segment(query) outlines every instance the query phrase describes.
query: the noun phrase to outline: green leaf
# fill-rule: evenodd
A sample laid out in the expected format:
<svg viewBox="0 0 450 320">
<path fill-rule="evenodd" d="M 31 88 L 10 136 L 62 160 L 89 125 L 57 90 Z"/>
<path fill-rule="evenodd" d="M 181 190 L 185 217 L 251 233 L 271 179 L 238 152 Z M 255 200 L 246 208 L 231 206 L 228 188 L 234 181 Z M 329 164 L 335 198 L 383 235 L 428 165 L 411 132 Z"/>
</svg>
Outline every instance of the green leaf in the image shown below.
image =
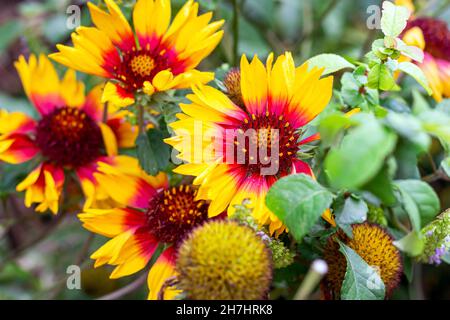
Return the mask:
<svg viewBox="0 0 450 320">
<path fill-rule="evenodd" d="M 418 159 L 417 160 L 418 151 L 415 145 L 405 139 L 400 139 L 395 151 L 395 157 L 398 164 L 397 169 L 395 176 L 398 179 L 420 179 L 420 173 L 417 165 Z"/>
<path fill-rule="evenodd" d="M 418 150 L 423 152 L 427 151 L 431 143 L 431 138 L 425 131 L 420 120 L 410 114 L 402 113 L 398 113 L 390 111 L 386 118 L 386 123 L 393 129 L 401 136 L 413 143 L 418 149 Z"/>
<path fill-rule="evenodd" d="M 267 206 L 288 228 L 297 241 L 301 241 L 304 236 L 308 233 L 326 209 L 330 207 L 334 195 L 309 176 L 304 174 L 294 174 L 279 180 L 270 188 L 265 200 Z"/>
<path fill-rule="evenodd" d="M 311 58 L 306 61 L 308 64 L 310 69 L 314 67 L 325 68 L 325 69 L 322 75 L 327 75 L 339 71 L 343 69 L 348 68 L 355 69 L 354 65 L 349 62 L 341 56 L 334 54 L 320 54 Z"/>
<path fill-rule="evenodd" d="M 380 276 L 374 267 L 370 266 L 352 249 L 343 243 L 339 241 L 340 251 L 345 256 L 347 263 L 347 267 L 345 277 L 341 289 L 341 300 L 383 300 L 385 296 L 385 286 Z"/>
<path fill-rule="evenodd" d="M 393 151 L 396 141 L 396 135 L 383 127 L 373 116 L 365 114 L 357 114 L 351 118 L 360 119 L 361 123 L 359 126 L 349 131 L 338 148 L 332 149 L 327 156 L 325 160 L 325 170 L 331 184 L 337 188 L 357 188 L 363 185 L 372 179 L 382 167 L 387 156 Z"/>
<path fill-rule="evenodd" d="M 346 128 L 353 124 L 351 118 L 347 117 L 342 113 L 335 113 L 328 115 L 321 120 L 318 127 L 318 130 L 320 134 L 321 140 L 326 145 L 330 145 L 335 139 L 338 134 Z"/>
<path fill-rule="evenodd" d="M 167 167 L 169 163 L 170 153 L 170 147 L 162 141 L 166 136 L 159 130 L 155 129 L 151 129 L 145 134 L 140 134 L 136 141 L 137 150 L 137 154 L 140 165 L 145 172 L 153 176 L 157 175 L 159 171 L 163 170 Z"/>
<path fill-rule="evenodd" d="M 386 166 L 371 180 L 361 189 L 367 190 L 376 196 L 386 205 L 390 206 L 395 204 L 396 200 L 394 192 L 392 186 L 392 182 L 390 177 L 388 173 L 387 166 Z"/>
<path fill-rule="evenodd" d="M 344 200 L 343 204 L 339 205 L 334 212 L 336 219 L 336 223 L 342 228 L 350 233 L 349 236 L 351 236 L 351 225 L 361 223 L 367 220 L 367 215 L 368 209 L 367 205 L 364 201 L 359 198 L 351 196 Z"/>
<path fill-rule="evenodd" d="M 360 92 L 360 89 L 363 85 L 357 80 L 353 74 L 347 72 L 342 76 L 341 81 L 341 91 L 342 97 L 346 103 L 351 106 L 356 107 L 360 105 L 360 104 L 364 102 L 364 98 Z"/>
<path fill-rule="evenodd" d="M 443 99 L 442 101 L 437 104 L 435 108 L 436 110 L 437 111 L 445 114 L 450 117 L 450 99 Z"/>
<path fill-rule="evenodd" d="M 424 248 L 424 240 L 420 232 L 414 231 L 412 231 L 402 238 L 400 240 L 394 241 L 394 245 L 400 250 L 404 252 L 410 256 L 410 257 L 414 257 L 418 256 L 423 252 Z"/>
<path fill-rule="evenodd" d="M 420 180 L 396 180 L 395 183 L 397 187 L 399 187 L 402 193 L 406 193 L 412 200 L 416 206 L 419 214 L 420 214 L 420 220 L 423 226 L 424 225 L 432 221 L 440 211 L 440 204 L 439 199 L 432 187 L 426 183 Z"/>
<path fill-rule="evenodd" d="M 424 58 L 424 52 L 418 47 L 414 46 L 410 46 L 406 44 L 400 39 L 396 39 L 396 48 L 404 55 L 410 58 L 415 61 L 422 63 Z"/>
<path fill-rule="evenodd" d="M 399 194 L 400 195 L 399 199 L 398 199 L 401 204 L 402 208 L 405 210 L 409 217 L 409 219 L 413 228 L 416 232 L 419 232 L 421 228 L 421 224 L 420 213 L 418 208 L 416 204 L 409 194 L 404 190 L 394 183 L 398 188 Z"/>
<path fill-rule="evenodd" d="M 413 279 L 413 274 L 414 268 L 413 259 L 407 256 L 404 256 L 403 259 L 403 272 L 409 283 L 411 283 Z"/>
<path fill-rule="evenodd" d="M 446 158 L 442 160 L 441 165 L 441 166 L 443 170 L 447 176 L 448 177 L 450 177 L 450 157 L 446 157 Z"/>
<path fill-rule="evenodd" d="M 408 9 L 402 6 L 397 6 L 392 3 L 388 1 L 384 1 L 382 5 L 382 9 L 381 28 L 384 35 L 390 37 L 394 38 L 398 37 L 405 28 L 410 14 Z"/>
<path fill-rule="evenodd" d="M 368 76 L 368 87 L 372 89 L 379 89 L 385 91 L 398 90 L 398 86 L 396 84 L 392 73 L 389 69 L 385 64 L 375 64 L 370 70 Z"/>
<path fill-rule="evenodd" d="M 421 69 L 416 65 L 410 62 L 402 62 L 398 64 L 398 70 L 399 70 L 411 76 L 412 77 L 427 91 L 428 95 L 432 95 L 432 91 L 429 86 L 428 81 L 425 75 Z"/>
<path fill-rule="evenodd" d="M 432 110 L 430 111 L 424 112 L 419 115 L 420 120 L 422 121 L 422 125 L 425 130 L 426 131 L 442 140 L 444 144 L 450 145 L 450 117 L 443 112 L 436 110 Z"/>
<path fill-rule="evenodd" d="M 431 109 L 428 103 L 418 90 L 413 90 L 412 92 L 413 98 L 413 102 L 412 111 L 414 115 L 417 115 L 423 112 L 431 110 Z"/>
</svg>

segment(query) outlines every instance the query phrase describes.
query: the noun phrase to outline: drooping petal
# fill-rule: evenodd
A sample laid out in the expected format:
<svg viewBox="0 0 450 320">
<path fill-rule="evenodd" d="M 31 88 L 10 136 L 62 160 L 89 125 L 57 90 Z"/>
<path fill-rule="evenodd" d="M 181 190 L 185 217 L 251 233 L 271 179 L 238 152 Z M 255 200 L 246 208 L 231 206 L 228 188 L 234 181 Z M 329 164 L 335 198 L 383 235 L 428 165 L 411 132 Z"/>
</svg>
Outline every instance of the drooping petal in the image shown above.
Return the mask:
<svg viewBox="0 0 450 320">
<path fill-rule="evenodd" d="M 116 255 L 112 256 L 108 263 L 116 266 L 116 267 L 111 274 L 110 278 L 114 279 L 133 274 L 143 269 L 148 263 L 158 246 L 158 243 L 155 238 L 151 234 L 149 229 L 141 228 L 136 231 L 124 244 L 117 253 Z"/>
<path fill-rule="evenodd" d="M 34 203 L 39 203 L 35 210 L 42 213 L 50 209 L 54 214 L 58 213 L 59 205 L 59 201 L 64 182 L 64 170 L 49 163 L 44 163 L 30 173 L 16 188 L 18 192 L 26 191 L 25 198 L 25 204 L 28 208 Z"/>
<path fill-rule="evenodd" d="M 99 123 L 99 125 L 102 135 L 107 155 L 110 156 L 114 156 L 118 154 L 118 146 L 117 142 L 116 137 L 113 131 L 107 124 L 103 123 Z"/>
<path fill-rule="evenodd" d="M 170 300 L 177 296 L 181 291 L 170 287 L 162 288 L 166 281 L 172 277 L 176 275 L 175 267 L 176 255 L 176 251 L 173 246 L 165 250 L 158 258 L 155 263 L 152 267 L 148 275 L 148 280 L 147 280 L 149 291 L 148 300 L 158 300 L 160 295 L 164 300 Z"/>
</svg>

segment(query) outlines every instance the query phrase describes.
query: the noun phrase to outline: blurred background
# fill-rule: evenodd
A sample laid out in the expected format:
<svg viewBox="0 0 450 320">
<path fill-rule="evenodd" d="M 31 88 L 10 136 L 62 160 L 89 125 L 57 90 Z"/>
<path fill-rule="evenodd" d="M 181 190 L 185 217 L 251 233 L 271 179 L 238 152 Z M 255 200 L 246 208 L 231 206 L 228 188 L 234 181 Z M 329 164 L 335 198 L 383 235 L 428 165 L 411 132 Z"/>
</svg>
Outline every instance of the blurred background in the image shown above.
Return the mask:
<svg viewBox="0 0 450 320">
<path fill-rule="evenodd" d="M 147 291 L 144 277 L 138 290 L 126 286 L 141 276 L 132 276 L 117 280 L 108 280 L 109 267 L 93 269 L 89 255 L 105 241 L 101 236 L 94 236 L 82 228 L 76 216 L 80 208 L 81 193 L 77 186 L 70 186 L 71 202 L 63 215 L 39 214 L 23 206 L 23 194 L 15 193 L 15 187 L 29 171 L 28 164 L 13 166 L 0 163 L 0 299 L 62 299 L 125 298 L 146 299 Z M 366 22 L 372 12 L 367 12 L 369 5 L 380 5 L 382 1 L 353 0 L 199 0 L 202 11 L 213 11 L 216 19 L 226 19 L 224 40 L 212 55 L 202 63 L 201 68 L 207 70 L 220 70 L 222 64 L 235 65 L 234 57 L 243 53 L 250 55 L 255 53 L 264 58 L 272 51 L 279 53 L 288 50 L 294 53 L 297 64 L 318 53 L 334 53 L 357 59 L 362 58 L 372 42 L 379 34 L 379 30 L 369 30 Z M 55 52 L 55 43 L 69 43 L 72 30 L 67 27 L 67 20 L 72 12 L 67 12 L 69 5 L 77 5 L 81 10 L 81 25 L 90 25 L 86 1 L 64 0 L 29 1 L 1 0 L 0 23 L 0 107 L 12 111 L 20 110 L 35 115 L 25 96 L 13 63 L 21 55 Z M 398 290 L 393 299 L 450 299 L 450 266 L 445 264 L 438 267 L 426 266 L 417 271 L 416 283 L 409 289 L 405 286 Z M 415 1 L 417 10 L 416 15 L 431 16 L 450 22 L 450 1 L 446 0 Z M 81 269 L 81 290 L 69 290 L 66 285 L 69 265 L 78 265 Z M 432 185 L 440 196 L 442 209 L 450 207 L 450 185 L 436 183 Z M 291 294 L 288 287 L 278 283 L 276 297 L 287 298 Z M 134 1 L 119 1 L 126 14 L 130 14 Z M 80 74 L 79 78 L 86 80 L 88 89 L 99 80 Z M 177 11 L 185 1 L 173 0 L 173 13 Z M 235 11 L 239 18 L 233 21 Z M 293 282 L 299 281 L 294 274 Z"/>
</svg>

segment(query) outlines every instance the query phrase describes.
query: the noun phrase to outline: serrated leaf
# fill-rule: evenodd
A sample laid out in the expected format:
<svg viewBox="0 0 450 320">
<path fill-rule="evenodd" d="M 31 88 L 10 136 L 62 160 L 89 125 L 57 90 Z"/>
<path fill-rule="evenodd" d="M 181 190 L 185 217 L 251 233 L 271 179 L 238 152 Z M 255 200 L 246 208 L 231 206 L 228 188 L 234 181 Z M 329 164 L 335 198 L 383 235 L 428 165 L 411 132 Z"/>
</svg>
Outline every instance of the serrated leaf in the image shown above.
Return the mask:
<svg viewBox="0 0 450 320">
<path fill-rule="evenodd" d="M 421 69 L 416 65 L 410 62 L 402 62 L 398 64 L 398 70 L 399 70 L 411 76 L 412 77 L 427 91 L 428 95 L 432 95 L 432 91 L 429 86 L 428 81 L 425 75 Z"/>
<path fill-rule="evenodd" d="M 348 68 L 355 69 L 354 65 L 349 62 L 341 56 L 334 54 L 320 54 L 311 58 L 306 61 L 310 69 L 314 67 L 325 68 L 322 75 L 327 75 L 339 71 L 343 69 Z"/>
<path fill-rule="evenodd" d="M 341 289 L 341 300 L 383 300 L 385 297 L 385 286 L 380 276 L 374 267 L 370 266 L 352 249 L 343 243 L 339 241 L 340 251 L 345 256 L 347 263 L 346 273 Z"/>
<path fill-rule="evenodd" d="M 309 176 L 304 174 L 294 174 L 279 180 L 270 188 L 265 200 L 268 208 L 289 228 L 290 232 L 297 241 L 301 241 L 304 236 L 308 233 L 326 209 L 330 207 L 333 198 L 332 194 Z"/>
<path fill-rule="evenodd" d="M 150 175 L 155 176 L 160 171 L 166 168 L 169 162 L 170 154 L 170 147 L 162 141 L 165 137 L 163 133 L 156 129 L 151 129 L 145 134 L 140 134 L 136 140 L 137 152 L 139 163 L 143 170 Z"/>
<path fill-rule="evenodd" d="M 406 7 L 402 6 L 397 6 L 392 3 L 388 1 L 384 1 L 382 6 L 381 28 L 384 35 L 394 38 L 398 37 L 405 28 L 407 24 L 408 19 L 410 15 L 409 11 Z"/>
</svg>

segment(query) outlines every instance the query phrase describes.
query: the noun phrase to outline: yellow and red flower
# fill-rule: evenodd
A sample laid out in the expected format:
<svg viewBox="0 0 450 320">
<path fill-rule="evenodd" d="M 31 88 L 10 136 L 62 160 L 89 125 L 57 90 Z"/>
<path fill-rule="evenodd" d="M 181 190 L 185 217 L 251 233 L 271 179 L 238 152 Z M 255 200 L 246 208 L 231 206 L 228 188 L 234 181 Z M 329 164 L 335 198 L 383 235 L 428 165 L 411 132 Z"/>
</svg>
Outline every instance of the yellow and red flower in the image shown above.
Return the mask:
<svg viewBox="0 0 450 320">
<path fill-rule="evenodd" d="M 187 88 L 196 83 L 205 83 L 214 79 L 213 73 L 199 71 L 195 69 L 201 61 L 213 51 L 223 37 L 223 31 L 218 29 L 224 24 L 223 20 L 211 23 L 212 12 L 198 15 L 198 3 L 189 0 L 177 14 L 171 24 L 171 0 L 137 0 L 133 10 L 133 18 L 134 32 L 115 1 L 105 0 L 109 12 L 105 12 L 91 2 L 87 3 L 95 27 L 80 27 L 72 35 L 73 47 L 57 45 L 59 52 L 49 56 L 62 64 L 77 70 L 109 79 L 102 98 L 104 102 L 109 101 L 119 106 L 127 106 L 134 103 L 135 92 L 142 91 L 150 95 L 158 91 L 180 88 Z"/>
<path fill-rule="evenodd" d="M 174 172 L 195 176 L 194 184 L 200 185 L 198 198 L 212 200 L 208 211 L 211 217 L 221 213 L 228 207 L 228 214 L 234 213 L 234 204 L 240 204 L 245 199 L 250 199 L 253 207 L 253 214 L 260 224 L 268 224 L 270 232 L 280 234 L 286 227 L 265 205 L 265 195 L 272 184 L 281 177 L 294 173 L 313 174 L 308 164 L 297 158 L 297 152 L 303 144 L 319 139 L 318 134 L 307 137 L 303 137 L 303 127 L 316 117 L 327 105 L 332 95 L 332 76 L 321 79 L 322 69 L 314 68 L 309 71 L 307 63 L 297 68 L 290 53 L 282 54 L 273 64 L 273 54 L 269 55 L 265 66 L 256 56 L 250 64 L 244 55 L 241 60 L 239 77 L 233 70 L 233 76 L 227 78 L 239 83 L 227 84 L 227 91 L 233 91 L 231 97 L 211 87 L 201 85 L 193 87 L 193 93 L 187 96 L 192 104 L 179 104 L 184 113 L 178 116 L 179 120 L 171 124 L 176 136 L 164 140 L 180 152 L 178 157 L 188 163 L 180 165 Z M 278 170 L 269 174 L 261 172 L 273 165 L 268 163 L 268 158 L 273 158 Z M 278 142 L 278 152 L 268 152 L 265 158 L 259 151 L 270 148 Z M 247 140 L 239 142 L 239 135 L 249 134 Z M 239 90 L 242 97 L 236 100 L 236 94 Z M 240 161 L 236 157 L 237 153 L 243 155 Z M 330 221 L 329 210 L 324 216 Z M 252 154 L 251 149 L 257 151 Z M 234 134 L 229 134 L 230 129 Z"/>
<path fill-rule="evenodd" d="M 89 209 L 78 215 L 85 228 L 93 232 L 112 238 L 90 256 L 95 260 L 95 267 L 107 264 L 116 266 L 110 277 L 114 279 L 135 273 L 145 268 L 157 249 L 159 245 L 171 245 L 164 250 L 153 265 L 148 275 L 149 299 L 157 299 L 164 284 L 168 279 L 176 275 L 175 267 L 176 249 L 187 234 L 195 227 L 203 223 L 208 217 L 208 203 L 202 200 L 196 200 L 197 189 L 190 185 L 181 185 L 177 187 L 169 187 L 167 177 L 163 172 L 153 178 L 145 174 L 133 177 L 123 175 L 104 163 L 96 176 L 102 185 L 107 186 L 108 194 L 122 206 L 111 209 Z M 181 292 L 177 290 L 168 288 L 163 294 L 164 299 L 171 299 Z"/>
<path fill-rule="evenodd" d="M 138 174 L 140 169 L 137 165 L 130 167 L 135 159 L 124 156 L 117 156 L 119 147 L 133 147 L 137 132 L 136 128 L 125 121 L 124 112 L 114 112 L 112 105 L 103 123 L 104 109 L 100 101 L 102 86 L 97 86 L 85 97 L 83 83 L 77 81 L 74 70 L 68 70 L 61 81 L 50 61 L 43 55 L 38 58 L 32 54 L 27 62 L 22 55 L 15 64 L 22 82 L 25 92 L 37 111 L 40 119 L 34 119 L 23 112 L 9 112 L 0 109 L 0 160 L 17 165 L 35 158 L 41 163 L 17 186 L 17 191 L 26 191 L 25 203 L 28 207 L 35 203 L 39 204 L 35 209 L 41 213 L 49 209 L 54 213 L 58 212 L 60 199 L 67 171 L 75 171 L 86 198 L 85 206 L 99 205 L 102 201 L 109 201 L 105 191 L 99 187 L 94 175 L 100 163 L 104 162 L 119 168 L 125 168 Z"/>
<path fill-rule="evenodd" d="M 445 21 L 429 17 L 414 17 L 409 21 L 401 39 L 407 44 L 416 46 L 420 48 L 424 51 L 424 59 L 422 63 L 417 62 L 417 65 L 421 68 L 425 75 L 432 90 L 432 94 L 434 99 L 439 102 L 443 97 L 450 98 L 450 31 Z M 408 58 L 402 57 L 403 61 Z M 410 6 L 410 11 L 414 8 Z"/>
</svg>

